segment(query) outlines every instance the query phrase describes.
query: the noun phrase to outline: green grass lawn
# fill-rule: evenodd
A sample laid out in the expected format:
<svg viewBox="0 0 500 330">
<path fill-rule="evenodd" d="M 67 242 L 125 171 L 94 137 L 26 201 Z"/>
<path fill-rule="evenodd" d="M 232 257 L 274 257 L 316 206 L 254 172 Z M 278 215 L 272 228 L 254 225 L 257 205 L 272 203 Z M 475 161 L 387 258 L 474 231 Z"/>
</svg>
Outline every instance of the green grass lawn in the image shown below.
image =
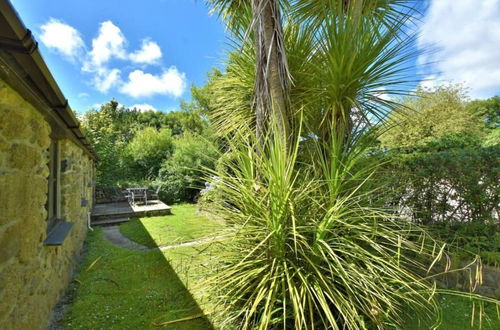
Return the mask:
<svg viewBox="0 0 500 330">
<path fill-rule="evenodd" d="M 134 219 L 121 225 L 120 230 L 123 235 L 140 244 L 150 247 L 162 246 L 191 241 L 202 238 L 216 236 L 224 234 L 224 226 L 221 221 L 210 219 L 203 215 L 196 212 L 196 205 L 190 204 L 180 204 L 172 206 L 172 215 L 146 218 Z"/>
<path fill-rule="evenodd" d="M 202 282 L 211 274 L 217 271 L 217 266 L 224 257 L 223 241 L 219 241 L 164 250 L 138 251 L 126 250 L 113 245 L 103 238 L 101 229 L 97 229 L 89 234 L 85 244 L 86 256 L 81 265 L 75 281 L 70 285 L 70 305 L 61 324 L 65 329 L 157 329 L 160 323 L 197 315 L 205 314 L 207 316 L 163 326 L 164 329 L 184 329 L 203 330 L 215 328 L 219 330 L 217 317 L 209 295 Z M 218 235 L 223 231 L 223 223 L 196 214 L 195 206 L 186 204 L 173 207 L 174 215 L 132 221 L 122 226 L 122 232 L 142 244 L 150 246 L 162 245 Z M 438 330 L 466 330 L 479 329 L 479 322 L 476 316 L 474 326 L 471 326 L 472 304 L 468 299 L 457 297 L 447 296 L 441 298 L 443 321 Z M 500 323 L 495 306 L 487 305 L 483 319 L 483 329 L 489 330 L 500 329 Z M 420 325 L 410 319 L 403 330 L 428 330 L 429 326 Z M 479 309 L 476 305 L 476 314 Z"/>
<path fill-rule="evenodd" d="M 481 309 L 480 304 L 477 300 L 474 304 L 470 298 L 451 295 L 442 295 L 438 298 L 442 309 L 441 322 L 437 329 L 438 330 L 495 330 L 500 329 L 500 315 L 497 314 L 497 310 L 495 305 L 490 303 L 484 303 Z M 427 324 L 419 324 L 418 319 L 412 319 L 411 315 L 408 315 L 405 327 L 398 330 L 424 330 L 431 329 L 431 325 Z M 480 317 L 480 312 L 482 316 Z"/>
<path fill-rule="evenodd" d="M 446 296 L 441 297 L 440 301 L 443 312 L 443 321 L 441 325 L 438 329 L 443 330 L 466 330 L 479 329 L 479 323 L 482 322 L 482 330 L 496 330 L 500 329 L 500 315 L 498 315 L 496 307 L 492 304 L 484 304 L 484 312 L 481 321 L 479 316 L 480 308 L 478 303 L 476 302 L 474 308 L 471 299 L 454 296 Z M 472 318 L 474 324 L 472 324 Z"/>
<path fill-rule="evenodd" d="M 66 313 L 62 325 L 68 329 L 156 329 L 155 324 L 203 313 L 200 306 L 188 289 L 189 278 L 181 279 L 177 272 L 182 268 L 183 261 L 172 254 L 168 260 L 161 251 L 136 251 L 126 250 L 115 246 L 103 239 L 101 230 L 97 229 L 88 235 L 86 242 L 87 255 L 80 267 L 79 273 L 70 287 L 73 302 Z M 162 327 L 168 329 L 212 329 L 211 322 L 206 318 L 197 318 L 192 320 L 177 323 Z M 88 267 L 97 260 L 89 270 Z"/>
</svg>

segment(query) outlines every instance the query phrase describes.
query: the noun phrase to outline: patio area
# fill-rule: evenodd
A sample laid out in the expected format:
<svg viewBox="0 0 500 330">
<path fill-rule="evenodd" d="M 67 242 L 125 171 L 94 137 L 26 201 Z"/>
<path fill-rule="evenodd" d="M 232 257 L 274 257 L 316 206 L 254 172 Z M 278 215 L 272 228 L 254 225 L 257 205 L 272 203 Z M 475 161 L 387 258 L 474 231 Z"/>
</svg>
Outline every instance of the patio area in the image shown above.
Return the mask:
<svg viewBox="0 0 500 330">
<path fill-rule="evenodd" d="M 91 218 L 91 225 L 102 225 L 118 223 L 129 221 L 130 218 L 169 215 L 171 214 L 171 207 L 167 205 L 159 200 L 148 201 L 148 204 L 134 204 L 124 201 L 126 202 L 99 203 L 95 205 L 92 211 Z"/>
</svg>

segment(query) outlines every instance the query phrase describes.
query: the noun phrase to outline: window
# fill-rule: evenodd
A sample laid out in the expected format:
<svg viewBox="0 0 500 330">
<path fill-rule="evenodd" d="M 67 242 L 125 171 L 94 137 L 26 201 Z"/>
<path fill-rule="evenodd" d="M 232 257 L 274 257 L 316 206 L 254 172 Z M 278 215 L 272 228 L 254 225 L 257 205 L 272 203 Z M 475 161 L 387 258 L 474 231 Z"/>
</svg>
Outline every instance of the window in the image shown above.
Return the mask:
<svg viewBox="0 0 500 330">
<path fill-rule="evenodd" d="M 49 150 L 49 165 L 48 190 L 47 202 L 46 206 L 47 214 L 47 233 L 51 232 L 54 228 L 57 223 L 57 221 L 60 217 L 60 191 L 59 187 L 60 177 L 60 172 L 59 147 L 57 141 L 52 140 Z"/>
<path fill-rule="evenodd" d="M 73 225 L 73 222 L 63 221 L 61 218 L 61 204 L 60 181 L 61 172 L 60 149 L 60 144 L 54 140 L 51 143 L 49 150 L 49 158 L 48 165 L 49 169 L 48 186 L 48 196 L 46 205 L 47 215 L 47 237 L 43 244 L 47 246 L 57 246 L 62 245 L 65 239 L 68 235 Z"/>
</svg>

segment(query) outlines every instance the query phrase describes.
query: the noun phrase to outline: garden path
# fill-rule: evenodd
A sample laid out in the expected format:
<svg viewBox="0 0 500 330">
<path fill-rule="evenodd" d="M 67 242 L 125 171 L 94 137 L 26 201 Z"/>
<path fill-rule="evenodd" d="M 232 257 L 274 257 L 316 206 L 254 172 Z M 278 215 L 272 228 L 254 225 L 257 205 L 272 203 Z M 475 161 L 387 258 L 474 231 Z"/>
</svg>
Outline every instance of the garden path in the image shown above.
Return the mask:
<svg viewBox="0 0 500 330">
<path fill-rule="evenodd" d="M 198 240 L 192 241 L 169 245 L 161 246 L 154 248 L 150 248 L 139 244 L 131 240 L 125 236 L 120 232 L 119 226 L 102 226 L 103 234 L 104 238 L 113 244 L 126 249 L 135 250 L 164 250 L 181 247 L 189 246 L 206 243 L 216 240 L 222 239 L 230 237 L 229 235 L 221 235 L 212 237 L 204 238 Z"/>
<path fill-rule="evenodd" d="M 121 234 L 119 226 L 115 225 L 116 226 L 106 226 L 102 227 L 103 234 L 104 238 L 115 245 L 126 249 L 135 250 L 150 250 L 150 248 L 139 244 L 131 240 L 125 236 Z"/>
</svg>

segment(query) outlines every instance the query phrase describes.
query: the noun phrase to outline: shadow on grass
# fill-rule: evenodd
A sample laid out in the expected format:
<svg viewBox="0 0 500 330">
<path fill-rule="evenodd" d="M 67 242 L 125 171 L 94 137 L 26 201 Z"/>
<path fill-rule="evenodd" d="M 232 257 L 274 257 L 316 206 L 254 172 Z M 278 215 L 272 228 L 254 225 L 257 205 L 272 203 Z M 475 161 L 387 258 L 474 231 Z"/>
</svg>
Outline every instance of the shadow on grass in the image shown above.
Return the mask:
<svg viewBox="0 0 500 330">
<path fill-rule="evenodd" d="M 120 230 L 124 236 L 139 244 L 146 246 L 150 248 L 157 248 L 158 246 L 156 241 L 152 237 L 143 224 L 140 220 L 140 218 L 132 218 L 126 224 L 128 228 L 128 232 L 123 232 L 122 226 L 120 226 Z M 133 237 L 130 237 L 130 232 L 133 232 Z"/>
<path fill-rule="evenodd" d="M 75 281 L 70 289 L 75 291 L 73 303 L 63 321 L 65 328 L 72 329 L 93 328 L 116 329 L 153 329 L 157 328 L 172 329 L 215 329 L 198 303 L 165 256 L 160 250 L 140 251 L 123 249 L 112 244 L 103 238 L 101 229 L 97 229 L 89 234 L 86 244 L 88 254 L 82 265 Z M 142 225 L 135 229 L 144 231 L 142 235 L 150 235 Z"/>
<path fill-rule="evenodd" d="M 187 325 L 186 329 L 197 329 L 210 330 L 214 328 L 210 320 L 208 319 L 206 313 L 209 311 L 203 311 L 193 295 L 181 279 L 170 263 L 148 231 L 144 226 L 140 220 L 136 222 L 140 225 L 135 226 L 137 230 L 141 231 L 141 236 L 147 237 L 147 241 L 150 241 L 151 247 L 159 249 L 150 251 L 150 253 L 157 254 L 162 258 L 165 264 L 165 268 L 168 268 L 169 282 L 176 287 L 178 290 L 173 298 L 174 305 L 178 301 L 182 301 L 185 308 L 182 313 L 176 313 L 168 318 L 156 323 L 156 325 L 166 324 L 163 326 L 171 325 L 171 327 L 177 327 Z M 179 321 L 174 323 L 168 323 L 173 321 Z M 195 327 L 195 325 L 199 325 L 200 327 Z M 186 319 L 183 321 L 179 320 Z"/>
</svg>

